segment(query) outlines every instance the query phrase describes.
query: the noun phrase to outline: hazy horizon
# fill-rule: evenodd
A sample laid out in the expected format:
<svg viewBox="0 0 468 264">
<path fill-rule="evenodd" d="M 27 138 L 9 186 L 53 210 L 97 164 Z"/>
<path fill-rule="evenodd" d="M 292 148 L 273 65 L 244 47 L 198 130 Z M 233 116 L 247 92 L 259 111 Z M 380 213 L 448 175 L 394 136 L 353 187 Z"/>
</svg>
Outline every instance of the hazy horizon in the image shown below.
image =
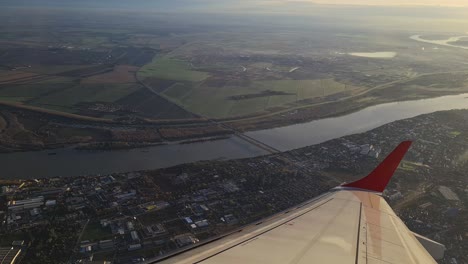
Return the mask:
<svg viewBox="0 0 468 264">
<path fill-rule="evenodd" d="M 442 9 L 459 7 L 468 7 L 468 3 L 464 0 L 448 0 L 444 1 L 436 0 L 409 0 L 411 1 L 399 0 L 390 1 L 384 0 L 135 0 L 131 1 L 125 0 L 102 0 L 98 2 L 89 0 L 76 1 L 66 0 L 1 0 L 0 5 L 7 6 L 36 7 L 55 7 L 96 8 L 123 9 L 132 9 L 168 11 L 186 11 L 211 12 L 215 11 L 240 12 L 251 11 L 264 12 L 308 12 L 310 8 L 315 8 L 328 7 L 333 8 L 348 7 L 361 8 L 371 7 L 379 8 L 383 7 L 398 8 L 429 8 Z"/>
</svg>

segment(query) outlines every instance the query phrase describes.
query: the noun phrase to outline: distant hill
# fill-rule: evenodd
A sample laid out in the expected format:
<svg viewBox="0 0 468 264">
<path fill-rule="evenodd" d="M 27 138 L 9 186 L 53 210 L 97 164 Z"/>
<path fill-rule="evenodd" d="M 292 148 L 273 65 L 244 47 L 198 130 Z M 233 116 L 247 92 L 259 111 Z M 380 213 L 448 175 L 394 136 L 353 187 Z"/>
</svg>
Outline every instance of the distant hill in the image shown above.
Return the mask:
<svg viewBox="0 0 468 264">
<path fill-rule="evenodd" d="M 225 1 L 215 1 L 203 0 L 199 1 L 189 0 L 101 0 L 97 1 L 93 0 L 82 0 L 78 1 L 74 0 L 0 0 L 0 6 L 21 7 L 28 7 L 65 8 L 105 8 L 114 9 L 137 10 L 149 10 L 147 9 L 158 11 L 186 11 L 192 9 L 208 8 L 220 2 L 227 2 Z"/>
</svg>

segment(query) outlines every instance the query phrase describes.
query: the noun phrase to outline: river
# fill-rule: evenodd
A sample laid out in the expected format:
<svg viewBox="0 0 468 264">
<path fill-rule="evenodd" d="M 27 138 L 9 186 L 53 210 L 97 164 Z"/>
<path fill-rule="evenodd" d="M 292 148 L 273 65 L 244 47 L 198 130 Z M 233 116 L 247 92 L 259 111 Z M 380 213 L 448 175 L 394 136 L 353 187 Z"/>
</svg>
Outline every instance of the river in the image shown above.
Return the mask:
<svg viewBox="0 0 468 264">
<path fill-rule="evenodd" d="M 70 148 L 54 150 L 57 155 L 48 155 L 51 151 L 22 152 L 6 154 L 0 154 L 0 178 L 33 178 L 63 176 L 71 176 L 93 174 L 105 174 L 109 173 L 161 168 L 200 160 L 229 159 L 252 157 L 266 154 L 266 152 L 236 137 L 226 139 L 188 144 L 173 144 L 156 146 L 140 149 L 109 151 L 80 151 Z M 468 94 L 462 94 L 421 100 L 389 103 L 374 106 L 340 117 L 322 119 L 305 123 L 277 128 L 248 132 L 247 135 L 284 151 L 320 143 L 332 139 L 352 134 L 364 132 L 391 122 L 441 110 L 462 109 L 468 109 Z"/>
<path fill-rule="evenodd" d="M 409 37 L 411 39 L 422 42 L 439 45 L 451 47 L 466 49 L 468 49 L 468 47 L 466 46 L 454 44 L 451 43 L 455 43 L 460 40 L 466 38 L 468 38 L 468 36 L 459 36 L 451 37 L 447 39 L 437 40 L 430 40 L 422 38 L 421 35 L 414 35 Z"/>
</svg>

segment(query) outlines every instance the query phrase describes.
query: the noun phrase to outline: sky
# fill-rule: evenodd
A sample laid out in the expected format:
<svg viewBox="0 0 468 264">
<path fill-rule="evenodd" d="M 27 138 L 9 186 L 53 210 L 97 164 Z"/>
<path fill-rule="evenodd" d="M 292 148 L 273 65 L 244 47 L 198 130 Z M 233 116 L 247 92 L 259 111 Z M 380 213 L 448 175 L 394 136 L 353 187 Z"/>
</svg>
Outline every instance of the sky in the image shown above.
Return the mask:
<svg viewBox="0 0 468 264">
<path fill-rule="evenodd" d="M 336 4 L 359 5 L 400 5 L 404 6 L 409 5 L 418 5 L 441 6 L 468 6 L 468 0 L 278 0 L 282 1 L 312 2 L 322 4 Z"/>
<path fill-rule="evenodd" d="M 391 6 L 395 7 L 406 6 L 416 6 L 447 7 L 459 6 L 468 7 L 468 0 L 97 0 L 4 0 L 0 0 L 0 5 L 31 7 L 56 7 L 93 8 L 119 9 L 130 10 L 140 9 L 150 11 L 169 11 L 182 12 L 186 11 L 213 12 L 221 11 L 244 12 L 308 12 L 319 5 L 337 6 Z"/>
<path fill-rule="evenodd" d="M 80 1 L 70 0 L 0 0 L 0 3 L 16 3 L 21 2 L 30 4 L 32 3 L 40 5 L 41 4 L 48 4 L 52 3 L 57 4 L 70 4 L 97 2 L 103 3 L 111 6 L 115 3 L 119 3 L 133 4 L 135 3 L 154 6 L 161 5 L 167 5 L 172 2 L 175 7 L 182 4 L 189 5 L 200 5 L 204 6 L 211 5 L 215 6 L 222 5 L 227 5 L 231 6 L 235 5 L 244 6 L 249 5 L 253 6 L 258 5 L 274 5 L 303 4 L 323 4 L 346 5 L 363 5 L 394 6 L 422 5 L 425 6 L 464 6 L 468 7 L 468 0 L 106 0 L 92 1 L 84 0 Z"/>
</svg>

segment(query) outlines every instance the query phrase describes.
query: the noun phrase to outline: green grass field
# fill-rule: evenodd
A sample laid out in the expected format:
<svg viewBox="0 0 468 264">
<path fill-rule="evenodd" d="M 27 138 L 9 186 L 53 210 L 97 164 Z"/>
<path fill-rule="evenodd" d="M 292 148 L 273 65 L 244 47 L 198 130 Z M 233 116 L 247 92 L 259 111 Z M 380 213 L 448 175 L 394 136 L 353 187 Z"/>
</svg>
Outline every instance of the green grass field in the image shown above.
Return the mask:
<svg viewBox="0 0 468 264">
<path fill-rule="evenodd" d="M 45 96 L 41 96 L 31 102 L 35 105 L 43 106 L 52 105 L 70 108 L 81 102 L 113 102 L 130 94 L 141 88 L 136 85 L 130 84 L 131 85 L 124 84 L 120 85 L 100 84 L 87 84 L 85 85 L 77 85 Z"/>
<path fill-rule="evenodd" d="M 45 94 L 50 93 L 54 91 L 72 86 L 74 84 L 68 83 L 62 83 L 58 84 L 33 84 L 15 85 L 7 86 L 3 88 L 0 88 L 0 97 L 27 97 L 31 98 L 38 97 Z"/>
<path fill-rule="evenodd" d="M 170 58 L 155 58 L 152 62 L 146 65 L 138 72 L 138 76 L 142 78 L 149 77 L 153 77 L 163 79 L 182 81 L 196 82 L 200 82 L 209 77 L 209 73 L 198 71 L 192 70 L 190 64 L 184 61 Z"/>
<path fill-rule="evenodd" d="M 458 136 L 462 134 L 462 132 L 458 131 L 452 131 L 448 134 L 452 137 L 453 137 L 453 138 Z"/>
<path fill-rule="evenodd" d="M 33 98 L 31 97 L 25 97 L 7 96 L 0 96 L 0 101 L 12 103 L 22 103 L 31 99 Z"/>
<path fill-rule="evenodd" d="M 41 81 L 35 82 L 35 84 L 62 84 L 73 83 L 76 79 L 69 77 L 53 77 L 55 78 L 46 79 Z"/>
<path fill-rule="evenodd" d="M 79 39 L 81 40 L 81 44 L 87 46 L 98 46 L 102 44 L 108 43 L 108 38 L 104 36 L 94 36 L 92 37 L 86 37 Z"/>
<path fill-rule="evenodd" d="M 32 67 L 28 69 L 28 72 L 32 72 L 40 74 L 55 74 L 59 73 L 64 72 L 88 68 L 91 66 L 89 65 L 33 65 Z"/>
<path fill-rule="evenodd" d="M 165 95 L 171 98 L 176 98 L 180 100 L 182 99 L 191 91 L 192 87 L 189 85 L 181 83 L 176 83 L 171 87 L 167 89 L 163 92 L 164 94 Z"/>
<path fill-rule="evenodd" d="M 400 169 L 412 172 L 415 172 L 416 168 L 412 163 L 404 162 L 403 161 L 399 167 Z"/>
<path fill-rule="evenodd" d="M 43 83 L 5 86 L 0 89 L 0 101 L 9 102 L 19 102 L 41 107 L 54 110 L 72 113 L 76 112 L 75 105 L 84 102 L 114 102 L 142 88 L 135 84 L 77 84 L 73 82 L 64 82 L 62 83 Z"/>
<path fill-rule="evenodd" d="M 111 233 L 109 228 L 102 228 L 100 224 L 98 223 L 89 223 L 83 233 L 83 235 L 81 239 L 82 241 L 87 240 L 94 241 L 106 239 L 108 238 L 112 238 L 112 233 Z"/>
<path fill-rule="evenodd" d="M 274 107 L 283 106 L 303 100 L 331 95 L 348 90 L 354 89 L 357 87 L 346 86 L 331 79 L 322 79 L 318 80 L 288 80 L 266 81 L 257 81 L 246 87 L 209 87 L 202 84 L 198 85 L 178 84 L 171 87 L 163 92 L 162 95 L 195 113 L 214 118 L 222 118 L 248 115 L 266 110 Z M 258 94 L 266 91 L 281 92 L 285 94 L 279 95 L 262 96 L 238 100 L 233 100 L 229 98 L 232 96 Z"/>
</svg>

